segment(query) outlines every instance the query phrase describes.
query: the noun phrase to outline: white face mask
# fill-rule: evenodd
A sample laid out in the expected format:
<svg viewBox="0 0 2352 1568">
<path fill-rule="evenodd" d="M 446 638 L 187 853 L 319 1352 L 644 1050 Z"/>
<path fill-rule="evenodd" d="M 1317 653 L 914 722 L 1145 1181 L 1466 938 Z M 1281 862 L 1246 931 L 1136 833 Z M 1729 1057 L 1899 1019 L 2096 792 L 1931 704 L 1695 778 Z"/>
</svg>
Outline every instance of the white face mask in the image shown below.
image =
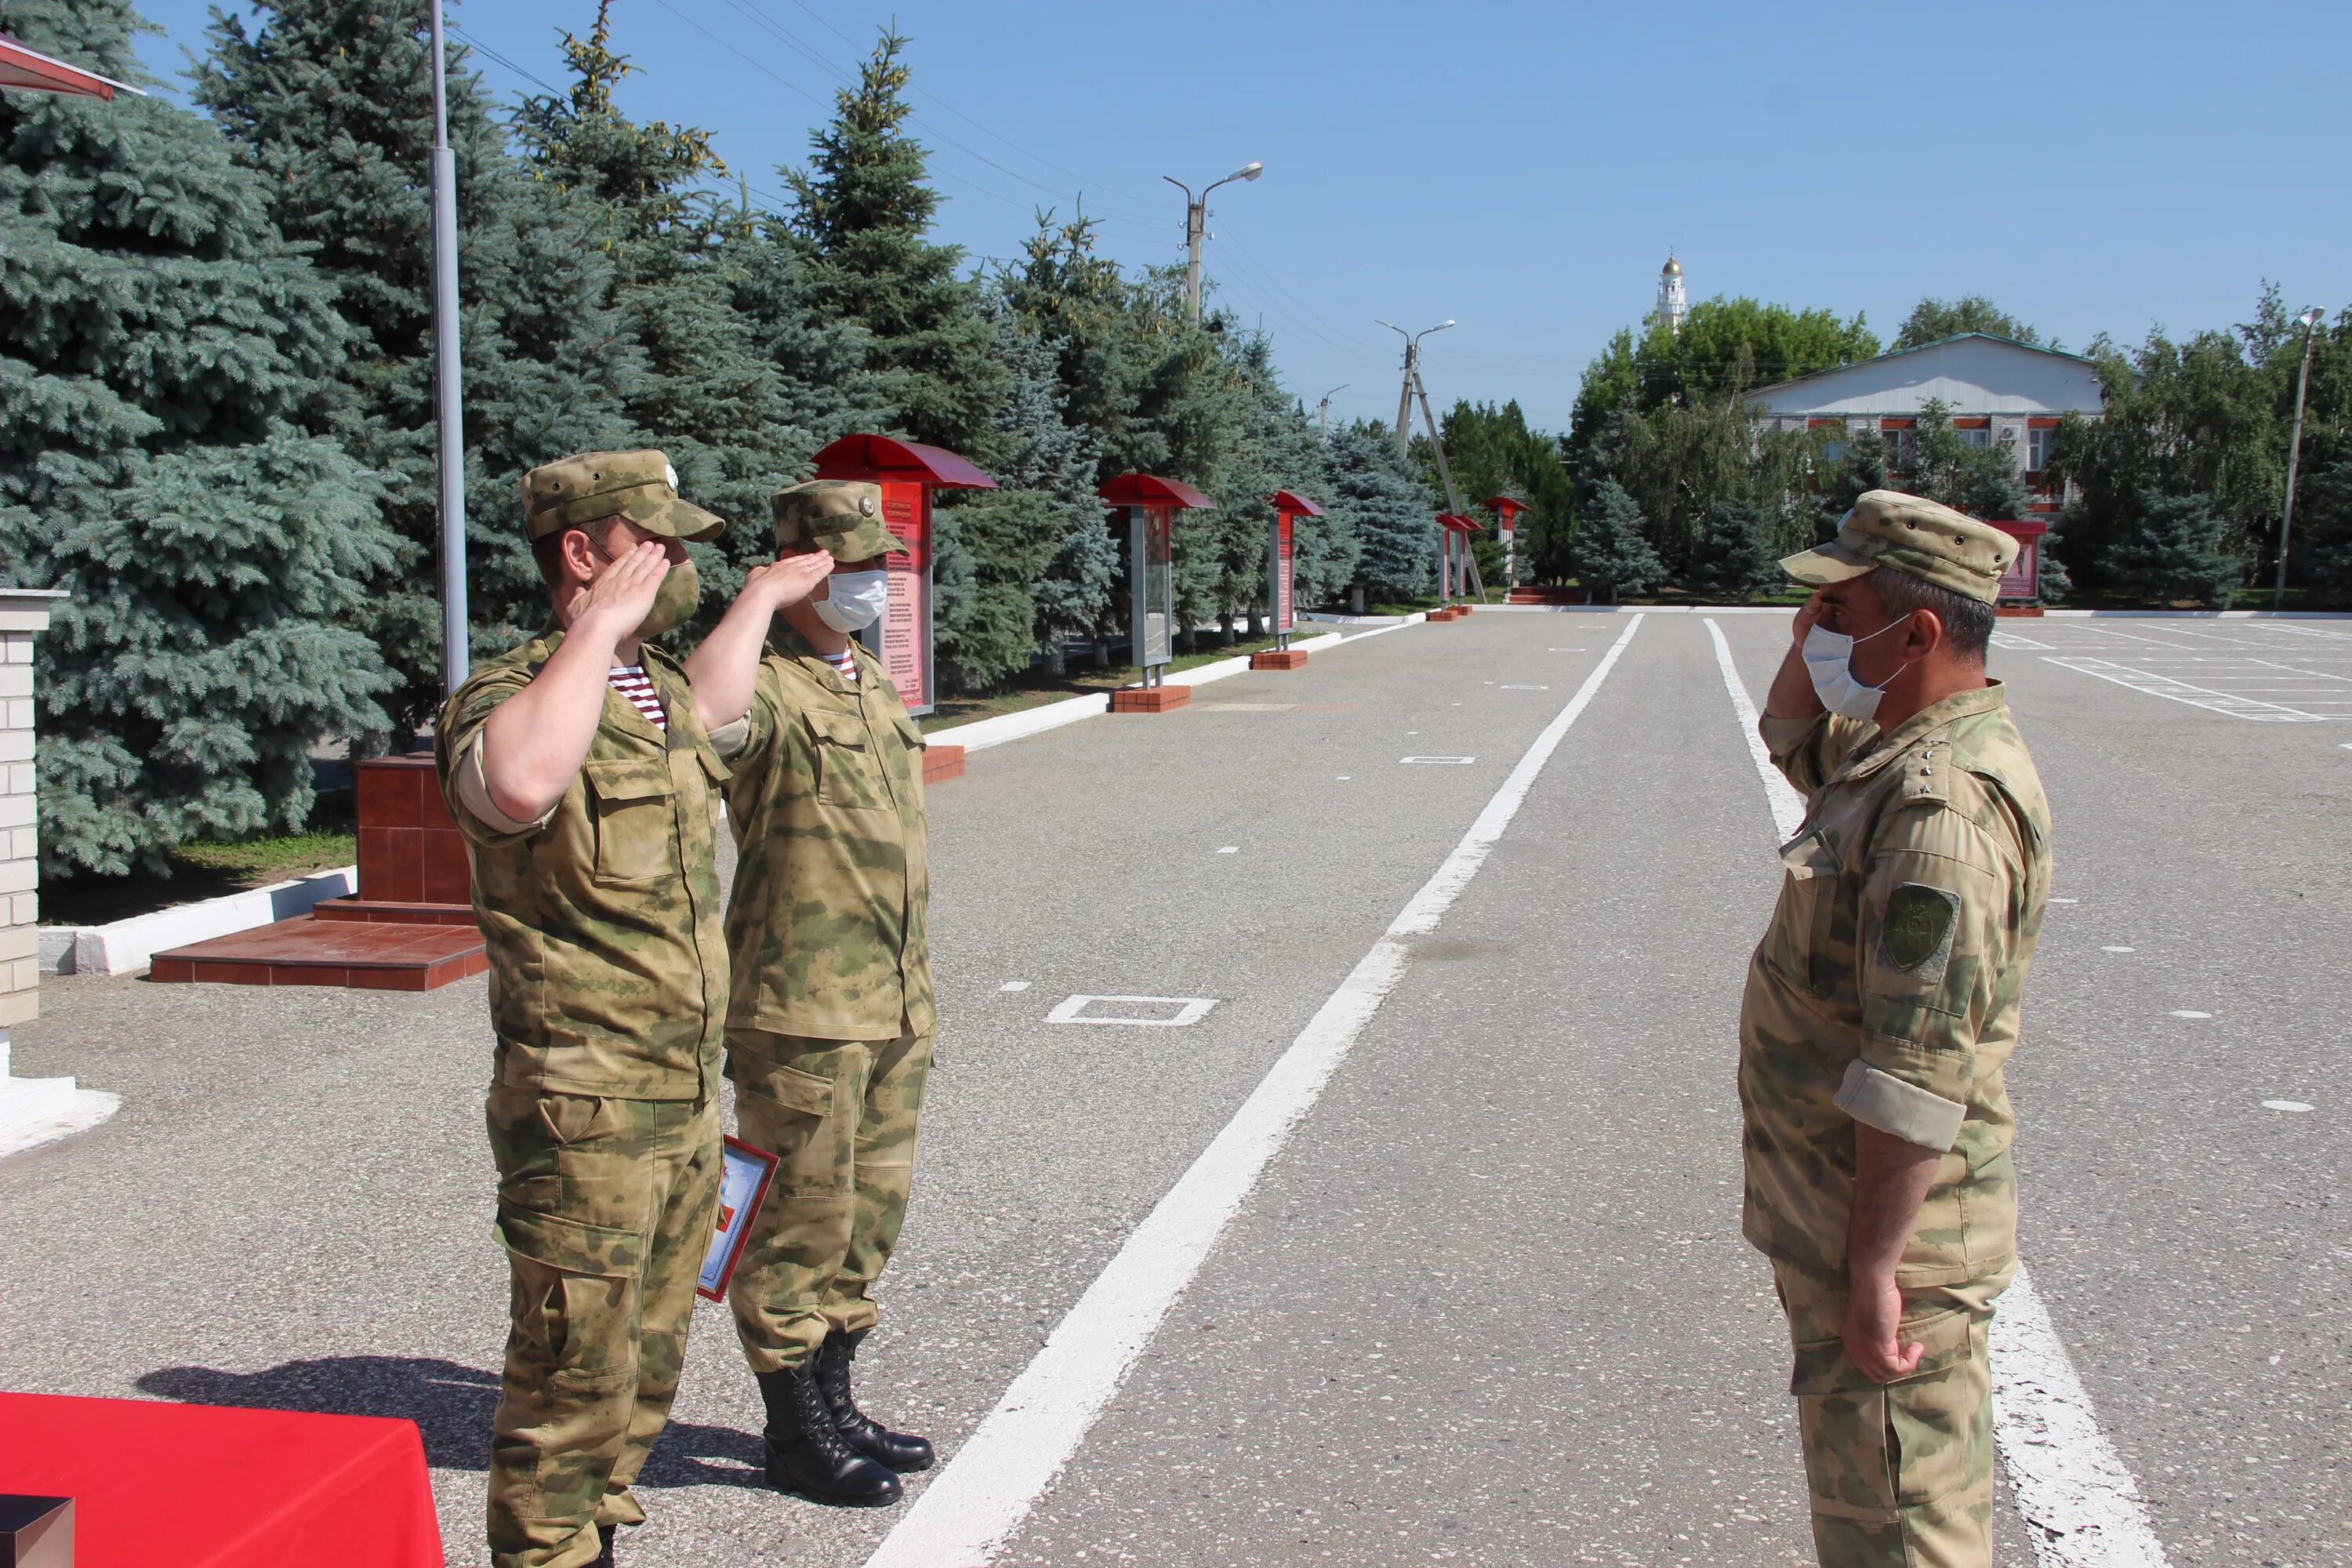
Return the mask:
<svg viewBox="0 0 2352 1568">
<path fill-rule="evenodd" d="M 828 597 L 811 602 L 816 616 L 829 628 L 846 635 L 855 635 L 878 620 L 887 602 L 887 572 L 883 570 L 855 572 L 836 572 L 827 579 Z"/>
<path fill-rule="evenodd" d="M 1908 665 L 1908 660 L 1887 677 L 1887 682 L 1876 687 L 1864 685 L 1854 677 L 1850 667 L 1851 650 L 1857 645 L 1908 624 L 1908 616 L 1860 639 L 1829 630 L 1817 624 L 1809 630 L 1801 652 L 1813 689 L 1827 710 L 1863 721 L 1873 718 L 1885 688 Z"/>
</svg>

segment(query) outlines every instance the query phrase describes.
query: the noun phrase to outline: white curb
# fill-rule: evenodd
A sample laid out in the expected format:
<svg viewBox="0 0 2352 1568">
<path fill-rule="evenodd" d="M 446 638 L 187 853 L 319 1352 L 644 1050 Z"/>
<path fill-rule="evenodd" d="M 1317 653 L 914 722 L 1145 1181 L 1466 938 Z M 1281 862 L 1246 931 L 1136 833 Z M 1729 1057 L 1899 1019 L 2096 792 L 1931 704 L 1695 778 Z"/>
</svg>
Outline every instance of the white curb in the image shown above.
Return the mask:
<svg viewBox="0 0 2352 1568">
<path fill-rule="evenodd" d="M 201 900 L 99 926 L 40 928 L 42 973 L 121 974 L 145 966 L 155 952 L 302 915 L 325 900 L 353 895 L 357 886 L 356 866 L 348 866 L 219 898 Z"/>
</svg>

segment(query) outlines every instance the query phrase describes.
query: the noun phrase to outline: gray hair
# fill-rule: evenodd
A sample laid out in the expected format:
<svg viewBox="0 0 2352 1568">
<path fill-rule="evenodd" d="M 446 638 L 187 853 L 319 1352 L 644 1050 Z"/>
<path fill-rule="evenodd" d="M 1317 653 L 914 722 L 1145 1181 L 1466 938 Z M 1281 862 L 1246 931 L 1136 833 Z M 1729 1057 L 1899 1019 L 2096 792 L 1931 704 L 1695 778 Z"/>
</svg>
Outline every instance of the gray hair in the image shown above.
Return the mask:
<svg viewBox="0 0 2352 1568">
<path fill-rule="evenodd" d="M 1990 637 L 1996 622 L 1995 606 L 1892 567 L 1881 565 L 1868 574 L 1869 584 L 1891 617 L 1901 617 L 1919 609 L 1932 611 L 1943 626 L 1945 645 L 1965 661 L 1979 665 L 1985 663 Z"/>
</svg>

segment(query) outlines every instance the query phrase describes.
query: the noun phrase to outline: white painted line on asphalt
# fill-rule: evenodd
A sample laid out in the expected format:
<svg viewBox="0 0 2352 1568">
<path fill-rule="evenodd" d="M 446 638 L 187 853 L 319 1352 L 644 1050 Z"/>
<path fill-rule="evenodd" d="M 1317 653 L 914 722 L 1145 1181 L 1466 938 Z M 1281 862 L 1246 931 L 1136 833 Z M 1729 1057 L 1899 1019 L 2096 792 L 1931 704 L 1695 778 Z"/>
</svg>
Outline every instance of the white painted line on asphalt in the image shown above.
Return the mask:
<svg viewBox="0 0 2352 1568">
<path fill-rule="evenodd" d="M 1046 1022 L 1076 1024 L 1180 1027 L 1195 1024 L 1217 1005 L 1215 999 L 1080 994 L 1072 995 L 1055 1006 L 1047 1016 Z M 1097 1014 L 1088 1010 L 1097 1003 L 1171 1007 L 1176 1011 L 1166 1016 L 1144 1016 L 1123 1014 Z"/>
<path fill-rule="evenodd" d="M 2021 651 L 2048 651 L 2054 646 L 2013 633 L 1997 630 L 1990 636 L 1992 645 L 2004 649 Z"/>
<path fill-rule="evenodd" d="M 1223 855 L 1236 854 L 1239 847 L 1232 846 L 1219 847 L 1215 853 Z"/>
<path fill-rule="evenodd" d="M 2021 1263 L 1990 1324 L 1996 1440 L 2042 1568 L 2166 1568 L 2166 1562 L 2133 1478 L 2099 1426 L 2090 1400 Z M 1738 674 L 1720 628 L 1707 622 L 1728 695 L 1766 789 L 1780 839 L 1792 838 L 1802 824 L 1807 804 L 1774 768 L 1756 727 L 1756 710 Z"/>
<path fill-rule="evenodd" d="M 1549 690 L 1550 687 L 1547 684 L 1526 685 L 1517 684 L 1505 684 L 1498 687 L 1499 690 Z"/>
<path fill-rule="evenodd" d="M 2323 721 L 2323 716 L 2186 683 L 2159 674 L 2095 658 L 2045 658 L 2043 661 L 2161 698 L 2254 721 L 2293 722 Z"/>
<path fill-rule="evenodd" d="M 1422 755 L 1408 755 L 1400 758 L 1400 763 L 1405 764 L 1461 765 L 1475 763 L 1475 756 Z"/>
<path fill-rule="evenodd" d="M 2167 1561 L 2132 1475 L 2100 1426 L 2094 1407 L 2023 1265 L 1999 1300 L 1990 1331 L 1996 1442 L 2010 1475 L 2013 1495 L 2042 1568 L 2165 1568 Z"/>
<path fill-rule="evenodd" d="M 1805 801 L 1775 766 L 1759 729 L 1759 713 L 1738 673 L 1724 635 L 1714 618 L 1704 621 L 1713 641 L 1717 660 L 1754 764 L 1760 777 L 1780 840 L 1792 838 L 1801 826 L 1807 809 Z"/>
<path fill-rule="evenodd" d="M 2111 953 L 2129 953 L 2136 951 L 2135 947 L 2125 945 L 2104 945 L 2101 951 Z"/>
<path fill-rule="evenodd" d="M 969 1439 L 910 1507 L 868 1561 L 866 1568 L 978 1568 L 991 1560 L 1066 1464 L 1260 1177 L 1406 972 L 1413 953 L 1411 939 L 1433 931 L 1498 842 L 1547 763 L 1613 667 L 1644 618 L 1637 614 L 1562 710 L 1541 731 L 1456 846 L 1286 1050 L 1237 1112 L 1130 1237 Z"/>
<path fill-rule="evenodd" d="M 2175 1010 L 2169 1015 L 2177 1018 L 2191 1020 L 2201 1020 L 2212 1018 L 2212 1015 L 2207 1012 L 2192 1010 Z"/>
<path fill-rule="evenodd" d="M 1026 991 L 1031 987 L 1032 982 L 1025 980 L 1013 980 L 1003 983 L 1000 987 L 1000 992 L 1013 993 Z"/>
<path fill-rule="evenodd" d="M 2278 1100 L 2262 1101 L 2263 1108 L 2284 1112 L 2303 1113 L 2311 1111 L 2314 1108 L 2309 1104 L 2297 1101 Z"/>
<path fill-rule="evenodd" d="M 1337 782 L 1348 782 L 1351 779 L 1351 775 L 1337 775 Z"/>
</svg>

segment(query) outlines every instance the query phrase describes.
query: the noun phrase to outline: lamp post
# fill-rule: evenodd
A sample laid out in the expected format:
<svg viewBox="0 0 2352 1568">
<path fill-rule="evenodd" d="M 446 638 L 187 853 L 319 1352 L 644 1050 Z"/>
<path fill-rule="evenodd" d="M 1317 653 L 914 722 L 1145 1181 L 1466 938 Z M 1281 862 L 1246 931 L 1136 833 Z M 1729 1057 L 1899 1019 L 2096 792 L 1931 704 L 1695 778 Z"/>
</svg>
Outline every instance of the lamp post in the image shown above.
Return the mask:
<svg viewBox="0 0 2352 1568">
<path fill-rule="evenodd" d="M 454 153 L 447 142 L 442 0 L 432 0 L 430 14 L 431 73 L 435 138 L 431 153 L 433 317 L 436 395 L 445 695 L 453 694 L 467 675 L 468 658 L 465 521 L 465 455 L 462 426 L 462 384 L 459 356 L 457 207 Z"/>
<path fill-rule="evenodd" d="M 1263 163 L 1253 162 L 1205 187 L 1196 199 L 1188 185 L 1168 175 L 1162 178 L 1184 192 L 1187 199 L 1187 243 L 1189 254 L 1187 293 L 1188 310 L 1190 322 L 1197 327 L 1201 321 L 1202 279 L 1202 247 L 1209 195 L 1223 184 L 1237 180 L 1255 181 L 1263 174 Z"/>
<path fill-rule="evenodd" d="M 2298 379 L 2298 386 L 2280 534 L 2273 603 L 2274 611 L 2283 608 L 2300 447 L 2310 361 L 2316 325 L 2323 312 L 2312 307 L 2296 319 L 2305 327 L 2305 340 Z"/>
<path fill-rule="evenodd" d="M 1339 390 L 1344 390 L 1353 384 L 1342 384 L 1326 392 L 1319 399 L 1318 421 L 1319 433 L 1328 443 L 1328 418 L 1329 404 L 1333 395 Z"/>
<path fill-rule="evenodd" d="M 1435 326 L 1415 334 L 1376 318 L 1376 323 L 1400 332 L 1406 340 L 1402 383 L 1396 425 L 1396 434 L 1401 447 L 1409 447 L 1409 421 L 1412 401 L 1417 378 L 1418 346 L 1422 338 L 1456 324 L 1454 319 L 1447 319 Z"/>
</svg>

